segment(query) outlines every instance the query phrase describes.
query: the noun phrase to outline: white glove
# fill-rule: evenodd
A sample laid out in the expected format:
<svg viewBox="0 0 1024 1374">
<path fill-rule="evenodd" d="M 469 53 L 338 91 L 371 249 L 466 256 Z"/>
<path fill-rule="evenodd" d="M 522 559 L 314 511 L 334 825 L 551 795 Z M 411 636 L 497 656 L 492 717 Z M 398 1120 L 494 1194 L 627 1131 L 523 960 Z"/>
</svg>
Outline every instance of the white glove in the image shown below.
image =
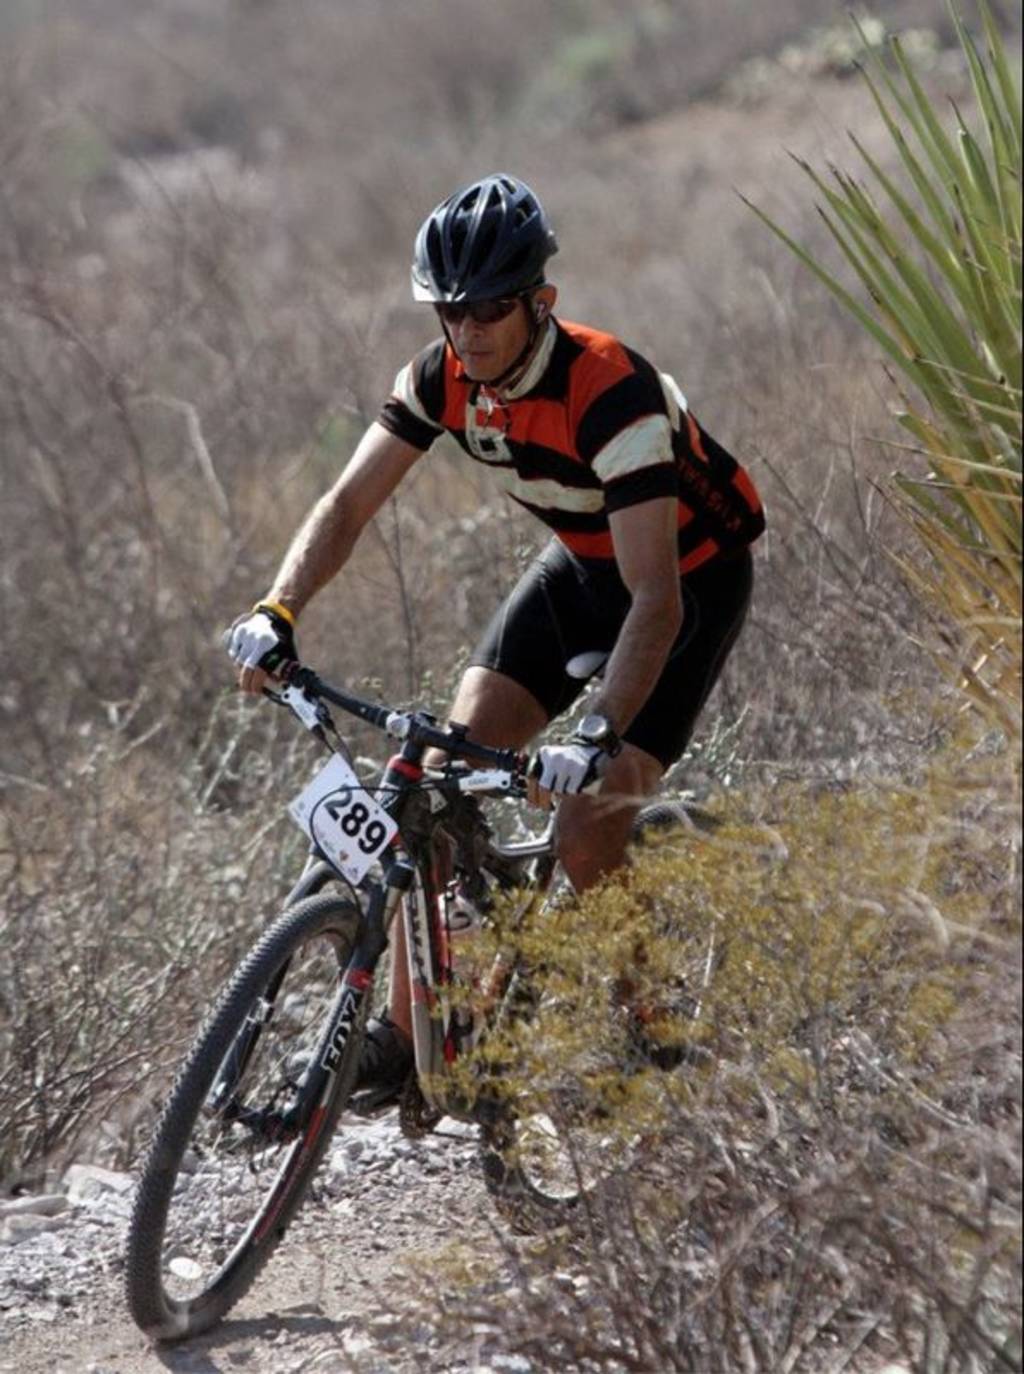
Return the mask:
<svg viewBox="0 0 1024 1374">
<path fill-rule="evenodd" d="M 537 779 L 539 788 L 553 793 L 568 794 L 578 794 L 591 788 L 598 782 L 610 758 L 602 749 L 596 746 L 572 742 L 567 744 L 544 746 L 538 751 L 530 771 L 531 776 Z"/>
<path fill-rule="evenodd" d="M 237 620 L 227 633 L 226 646 L 230 657 L 242 668 L 262 667 L 272 672 L 285 660 L 296 658 L 293 629 L 284 618 L 266 610 L 256 610 Z"/>
</svg>

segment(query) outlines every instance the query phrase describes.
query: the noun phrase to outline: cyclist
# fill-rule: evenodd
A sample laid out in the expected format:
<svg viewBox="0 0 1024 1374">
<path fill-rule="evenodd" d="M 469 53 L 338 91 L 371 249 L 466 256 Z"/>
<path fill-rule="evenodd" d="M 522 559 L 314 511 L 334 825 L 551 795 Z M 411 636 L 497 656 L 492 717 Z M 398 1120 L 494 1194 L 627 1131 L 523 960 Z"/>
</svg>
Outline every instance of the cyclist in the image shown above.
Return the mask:
<svg viewBox="0 0 1024 1374">
<path fill-rule="evenodd" d="M 697 422 L 676 382 L 608 333 L 554 317 L 557 289 L 546 278 L 546 264 L 558 247 L 546 215 L 532 189 L 513 176 L 494 173 L 454 193 L 426 218 L 415 240 L 412 295 L 435 310 L 443 334 L 401 369 L 392 393 L 332 489 L 318 502 L 296 535 L 266 596 L 234 624 L 229 643 L 242 691 L 259 692 L 276 664 L 295 655 L 294 626 L 306 603 L 344 566 L 361 531 L 440 434 L 451 433 L 470 458 L 489 466 L 512 498 L 550 527 L 555 536 L 525 573 L 484 632 L 457 690 L 450 714 L 483 744 L 522 749 L 571 705 L 582 684 L 565 670 L 572 657 L 588 650 L 609 651 L 604 678 L 588 712 L 560 742 L 539 749 L 530 794 L 542 806 L 559 796 L 558 846 L 563 867 L 579 892 L 622 862 L 635 813 L 688 743 L 694 723 L 742 626 L 752 590 L 751 544 L 765 527 L 760 499 L 744 469 Z M 399 1087 L 412 1065 L 405 951 L 394 949 L 390 1015 L 369 1025 L 359 1086 Z"/>
</svg>

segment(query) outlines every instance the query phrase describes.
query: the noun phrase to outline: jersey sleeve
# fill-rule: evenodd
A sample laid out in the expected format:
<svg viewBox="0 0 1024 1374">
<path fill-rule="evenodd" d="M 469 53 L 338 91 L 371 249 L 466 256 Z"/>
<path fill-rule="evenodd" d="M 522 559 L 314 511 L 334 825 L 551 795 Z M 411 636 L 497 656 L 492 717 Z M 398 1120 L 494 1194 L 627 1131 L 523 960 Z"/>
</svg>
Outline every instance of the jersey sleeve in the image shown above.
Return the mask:
<svg viewBox="0 0 1024 1374">
<path fill-rule="evenodd" d="M 661 496 L 678 496 L 678 483 L 667 402 L 657 374 L 645 360 L 627 350 L 633 369 L 600 391 L 588 404 L 579 426 L 577 440 L 580 457 L 587 462 L 604 487 L 606 512 L 611 513 Z"/>
<path fill-rule="evenodd" d="M 427 451 L 443 431 L 440 421 L 444 406 L 444 344 L 440 342 L 430 346 L 399 371 L 390 396 L 377 417 L 379 423 L 397 437 L 417 448 Z"/>
</svg>

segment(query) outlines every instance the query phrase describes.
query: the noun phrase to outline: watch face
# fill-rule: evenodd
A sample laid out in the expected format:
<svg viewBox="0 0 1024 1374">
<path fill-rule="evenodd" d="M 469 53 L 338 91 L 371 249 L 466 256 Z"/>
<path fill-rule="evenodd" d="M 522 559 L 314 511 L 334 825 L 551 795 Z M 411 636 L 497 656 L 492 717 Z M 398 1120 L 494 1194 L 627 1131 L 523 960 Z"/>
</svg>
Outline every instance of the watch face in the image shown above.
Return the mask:
<svg viewBox="0 0 1024 1374">
<path fill-rule="evenodd" d="M 591 712 L 581 719 L 573 734 L 574 739 L 587 745 L 601 749 L 610 757 L 614 757 L 620 752 L 622 744 L 610 721 L 603 715 Z"/>
<path fill-rule="evenodd" d="M 589 714 L 584 716 L 577 727 L 576 734 L 581 737 L 596 744 L 613 734 L 610 723 L 605 716 L 597 714 Z"/>
</svg>

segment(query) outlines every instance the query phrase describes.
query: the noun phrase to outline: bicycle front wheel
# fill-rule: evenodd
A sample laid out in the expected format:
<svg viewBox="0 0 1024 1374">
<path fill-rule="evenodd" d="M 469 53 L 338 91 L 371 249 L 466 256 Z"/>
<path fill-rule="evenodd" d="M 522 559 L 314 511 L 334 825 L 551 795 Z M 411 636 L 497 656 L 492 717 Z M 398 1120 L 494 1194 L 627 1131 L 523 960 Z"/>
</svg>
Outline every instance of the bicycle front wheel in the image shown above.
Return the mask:
<svg viewBox="0 0 1024 1374">
<path fill-rule="evenodd" d="M 353 900 L 317 894 L 283 913 L 236 971 L 194 1043 L 174 1085 L 146 1157 L 130 1223 L 126 1263 L 127 1302 L 135 1322 L 152 1338 L 167 1341 L 192 1337 L 215 1323 L 240 1299 L 281 1240 L 323 1156 L 355 1078 L 365 1010 L 350 1035 L 327 1096 L 298 1131 L 276 1128 L 296 1100 L 301 1075 L 310 1062 L 356 940 L 362 912 Z M 217 1100 L 226 1064 L 231 1064 L 231 1091 L 225 1103 Z"/>
</svg>

